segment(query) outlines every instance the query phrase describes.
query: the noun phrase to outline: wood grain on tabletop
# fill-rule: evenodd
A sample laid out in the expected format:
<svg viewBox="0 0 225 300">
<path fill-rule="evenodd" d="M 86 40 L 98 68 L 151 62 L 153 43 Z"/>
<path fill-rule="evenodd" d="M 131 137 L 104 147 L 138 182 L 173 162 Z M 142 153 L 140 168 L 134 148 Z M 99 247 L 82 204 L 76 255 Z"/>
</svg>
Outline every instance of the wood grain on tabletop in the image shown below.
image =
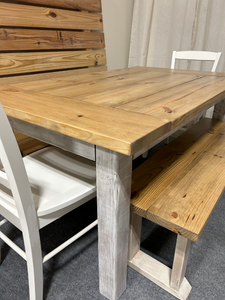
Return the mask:
<svg viewBox="0 0 225 300">
<path fill-rule="evenodd" d="M 85 12 L 80 12 L 69 10 L 27 5 L 15 4 L 0 2 L 0 26 L 13 26 L 22 27 L 45 28 L 67 29 L 86 30 L 98 30 L 102 31 L 103 29 L 102 14 L 88 14 Z"/>
<path fill-rule="evenodd" d="M 57 52 L 23 53 L 8 53 L 0 54 L 0 59 L 3 63 L 0 69 L 0 75 L 17 74 L 33 72 L 46 71 L 84 67 L 89 66 L 102 65 L 106 64 L 106 55 L 105 50 L 86 50 L 84 51 L 63 51 Z"/>
<path fill-rule="evenodd" d="M 108 67 L 104 66 L 95 66 L 95 67 L 76 69 L 68 70 L 64 71 L 50 72 L 46 73 L 36 74 L 23 75 L 15 77 L 16 76 L 1 78 L 0 82 L 2 86 L 3 85 L 11 85 L 15 86 L 22 83 L 24 85 L 20 86 L 24 89 L 28 88 L 29 89 L 30 84 L 36 81 L 36 85 L 44 85 L 46 81 L 47 82 L 50 81 L 51 83 L 52 79 L 54 79 L 62 81 L 66 76 L 70 77 L 75 78 L 82 74 L 87 74 L 97 72 L 106 71 Z"/>
<path fill-rule="evenodd" d="M 28 86 L 21 84 L 21 88 L 39 91 L 58 96 L 69 97 L 78 100 L 92 103 L 107 107 L 114 107 L 121 110 L 126 110 L 132 112 L 136 112 L 160 118 L 167 119 L 171 124 L 171 129 L 175 128 L 204 109 L 208 107 L 225 95 L 224 88 L 225 77 L 209 76 L 202 76 L 172 73 L 156 71 L 150 72 L 149 69 L 144 70 L 137 68 L 133 68 L 133 70 L 140 70 L 140 72 L 121 76 L 107 77 L 107 73 L 90 75 L 77 78 L 75 83 L 67 81 L 66 84 L 58 82 L 50 81 L 40 87 L 38 82 Z"/>
<path fill-rule="evenodd" d="M 14 0 L 14 2 L 25 4 L 34 4 L 46 6 L 46 5 L 54 7 L 72 9 L 77 10 L 90 11 L 97 12 L 101 12 L 101 0 L 76 0 L 48 0 L 46 4 L 46 1 L 47 0 Z"/>
<path fill-rule="evenodd" d="M 132 195 L 131 205 L 133 210 L 140 215 L 170 230 L 178 232 L 183 236 L 194 241 L 198 240 L 207 221 L 224 190 L 225 167 L 223 159 L 225 152 L 224 148 L 225 138 L 225 122 L 209 119 L 202 119 L 198 124 L 149 159 L 147 168 L 140 167 L 133 172 Z M 181 204 L 185 201 L 185 207 Z M 208 206 L 208 210 L 204 209 Z"/>
<path fill-rule="evenodd" d="M 68 131 L 70 126 L 74 132 L 72 133 L 76 137 L 84 140 L 114 150 L 118 148 L 118 152 L 130 155 L 140 150 L 145 146 L 209 106 L 225 94 L 224 87 L 224 77 L 210 76 L 198 76 L 190 74 L 186 74 L 182 75 L 165 72 L 165 77 L 162 73 L 162 69 L 151 71 L 151 68 L 141 68 L 138 67 L 125 70 L 97 73 L 86 75 L 80 75 L 76 80 L 75 84 L 78 88 L 77 91 L 80 95 L 70 98 L 66 89 L 62 95 L 68 97 L 66 102 L 62 97 L 47 95 L 47 88 L 43 93 L 32 91 L 21 92 L 17 92 L 15 96 L 21 98 L 20 105 L 24 102 L 25 106 L 21 106 L 20 117 L 30 119 L 30 112 L 26 112 L 26 99 L 33 101 L 31 106 L 41 105 L 34 110 L 42 114 L 41 109 L 42 102 L 48 100 L 48 105 L 54 105 L 52 111 L 64 103 L 64 114 L 67 109 L 66 105 L 73 107 L 77 113 L 76 115 L 82 115 L 78 123 L 71 119 L 71 124 L 60 115 L 60 121 L 57 121 L 56 114 L 53 118 L 56 123 L 65 122 Z M 50 124 L 50 117 L 42 115 L 42 122 L 48 123 L 49 129 L 55 128 L 52 119 Z M 147 101 L 147 111 L 143 111 L 143 105 L 142 101 Z M 33 82 L 34 86 L 34 91 L 37 87 L 38 83 Z M 69 91 L 70 84 L 67 80 L 66 85 Z M 124 106 L 120 105 L 123 101 L 128 101 Z M 9 99 L 10 88 L 8 88 L 7 97 Z M 20 91 L 23 89 L 23 84 L 18 87 Z M 112 101 L 116 107 L 111 108 Z M 127 112 L 126 105 L 131 107 Z M 58 84 L 58 78 L 55 82 L 57 88 Z M 51 89 L 55 87 L 50 82 Z M 149 80 L 146 79 L 149 72 Z M 132 102 L 136 105 L 132 108 Z M 142 119 L 145 123 L 147 127 L 142 123 Z M 89 106 L 85 104 L 90 101 Z M 9 103 L 13 104 L 14 99 Z M 83 90 L 79 87 L 83 85 Z M 38 104 L 36 99 L 40 99 Z M 96 98 L 96 102 L 91 100 Z M 14 114 L 19 113 L 14 110 Z M 56 130 L 66 130 L 59 128 Z M 136 104 L 139 100 L 139 106 Z M 110 126 L 114 127 L 113 131 Z M 33 118 L 35 118 L 33 111 Z"/>
<path fill-rule="evenodd" d="M 146 72 L 141 73 L 130 74 L 123 77 L 103 77 L 99 78 L 100 74 L 97 75 L 92 82 L 86 80 L 82 84 L 79 80 L 75 85 L 72 81 L 60 86 L 57 85 L 50 87 L 45 86 L 44 88 L 40 87 L 37 91 L 42 91 L 48 94 L 68 97 L 87 102 L 109 107 L 116 107 L 124 103 L 129 102 L 138 97 L 142 98 L 144 96 L 161 91 L 163 82 L 165 88 L 169 88 L 187 81 L 195 79 L 195 76 L 187 79 L 187 75 L 181 76 L 174 76 L 172 82 L 169 75 L 166 75 L 159 72 L 150 74 Z"/>
<path fill-rule="evenodd" d="M 33 75 L 33 80 L 28 85 L 26 81 L 31 77 L 22 76 L 27 80 L 22 80 L 14 83 L 13 81 L 7 82 L 4 84 L 9 84 L 15 87 L 20 88 L 24 90 L 39 92 L 45 92 L 45 90 L 53 90 L 59 87 L 67 86 L 71 89 L 71 85 L 79 88 L 83 84 L 87 84 L 88 88 L 89 86 L 88 92 L 86 89 L 86 93 L 89 92 L 90 88 L 92 89 L 92 85 L 98 84 L 100 81 L 102 85 L 105 79 L 104 85 L 105 83 L 113 81 L 114 83 L 118 81 L 120 77 L 126 75 L 126 78 L 132 78 L 136 73 L 138 76 L 142 76 L 143 71 L 139 70 L 139 68 L 131 69 L 133 68 L 109 71 L 108 72 L 106 66 L 96 66 L 88 69 L 72 70 L 71 71 L 67 70 L 62 72 L 52 73 L 47 78 L 47 74 L 43 74 L 41 75 L 46 76 L 40 86 L 40 81 L 41 77 L 35 77 L 38 75 Z M 101 71 L 107 71 L 106 73 Z M 146 76 L 150 76 L 147 73 Z M 47 94 L 51 94 L 50 92 Z M 85 75 L 82 74 L 89 74 Z"/>
<path fill-rule="evenodd" d="M 96 48 L 105 48 L 104 37 L 104 33 L 100 32 L 83 32 L 59 30 L 46 30 L 28 29 L 6 28 L 0 28 L 0 51 L 15 50 L 39 50 L 68 49 Z"/>
<path fill-rule="evenodd" d="M 0 92 L 2 96 L 1 102 L 7 114 L 8 115 L 67 135 L 122 153 L 131 155 L 144 147 L 145 142 L 150 143 L 158 137 L 169 131 L 170 124 L 165 120 L 152 117 L 150 118 L 144 115 L 140 118 L 139 114 L 117 110 L 110 108 L 101 107 L 90 103 L 89 105 L 84 102 L 71 99 L 43 94 L 37 94 L 30 92 L 22 92 L 18 89 L 7 86 L 0 88 Z M 132 143 L 137 140 L 139 143 Z"/>
</svg>

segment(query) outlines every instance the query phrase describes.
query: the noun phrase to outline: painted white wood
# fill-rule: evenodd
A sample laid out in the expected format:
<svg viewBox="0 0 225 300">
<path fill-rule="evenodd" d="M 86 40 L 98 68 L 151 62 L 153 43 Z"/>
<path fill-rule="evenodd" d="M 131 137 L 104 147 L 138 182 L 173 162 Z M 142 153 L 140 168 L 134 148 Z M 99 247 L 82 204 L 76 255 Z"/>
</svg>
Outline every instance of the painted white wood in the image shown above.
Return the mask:
<svg viewBox="0 0 225 300">
<path fill-rule="evenodd" d="M 130 228 L 129 241 L 128 260 L 130 261 L 137 253 L 140 249 L 141 233 L 142 221 L 142 217 L 138 215 L 131 211 L 130 214 Z"/>
<path fill-rule="evenodd" d="M 171 280 L 170 284 L 171 288 L 172 288 L 178 291 L 182 282 L 184 278 L 188 260 L 190 249 L 191 244 L 191 240 L 188 239 L 179 235 L 177 235 L 177 240 L 174 258 L 171 276 Z"/>
<path fill-rule="evenodd" d="M 96 151 L 97 188 L 98 214 L 98 221 L 99 260 L 100 288 L 100 292 L 109 299 L 114 300 L 118 299 L 126 287 L 128 249 L 129 229 L 130 202 L 131 188 L 132 162 L 132 157 L 111 151 L 97 146 Z"/>
<path fill-rule="evenodd" d="M 78 139 L 67 136 L 62 134 L 30 123 L 17 119 L 10 117 L 8 118 L 13 129 L 20 132 L 37 139 L 55 146 L 78 155 L 89 159 L 95 161 L 95 145 L 82 141 Z"/>
<path fill-rule="evenodd" d="M 174 69 L 175 67 L 175 63 L 176 59 L 178 59 L 185 60 L 183 59 L 191 60 L 210 61 L 214 61 L 214 63 L 211 71 L 214 72 L 215 72 L 221 55 L 221 52 L 217 52 L 201 51 L 173 51 L 171 65 L 171 69 Z"/>
<path fill-rule="evenodd" d="M 67 247 L 75 241 L 86 233 L 98 224 L 98 220 L 96 220 L 93 222 L 78 233 L 59 246 L 49 253 L 43 257 L 43 263 L 44 263 L 54 256 Z"/>
<path fill-rule="evenodd" d="M 22 158 L 11 127 L 3 109 L 0 103 L 0 155 L 2 163 L 4 167 L 4 172 L 0 170 L 1 191 L 0 196 L 0 204 L 1 214 L 20 229 L 21 229 L 24 241 L 28 272 L 30 300 L 43 300 L 43 267 L 39 234 L 40 225 L 47 225 L 40 223 L 38 218 L 45 218 L 50 223 L 65 213 L 89 200 L 95 196 L 96 184 L 95 180 L 96 174 L 94 162 L 86 159 L 53 147 L 44 148 L 23 159 Z M 1 237 L 15 250 L 24 257 L 23 253 L 7 240 L 2 233 Z M 10 186 L 11 192 L 9 190 Z"/>
<path fill-rule="evenodd" d="M 16 252 L 25 260 L 27 260 L 26 255 L 26 253 L 19 247 L 13 242 L 4 234 L 0 231 L 0 239 L 1 239 Z"/>
<path fill-rule="evenodd" d="M 181 284 L 179 291 L 174 290 L 170 287 L 171 269 L 165 265 L 150 256 L 146 254 L 140 250 L 134 257 L 131 261 L 128 261 L 128 265 L 141 274 L 174 296 L 179 299 L 186 300 L 191 290 L 191 287 L 188 281 L 184 278 Z"/>
<path fill-rule="evenodd" d="M 30 299 L 35 300 L 42 300 L 43 290 L 43 285 L 42 281 L 43 275 L 42 267 L 41 248 L 38 227 L 37 217 L 35 207 L 32 199 L 32 195 L 24 165 L 22 160 L 21 155 L 12 130 L 10 126 L 7 118 L 1 105 L 0 106 L 0 156 L 10 184 L 18 213 L 20 217 L 20 221 L 25 247 L 27 261 Z"/>
</svg>

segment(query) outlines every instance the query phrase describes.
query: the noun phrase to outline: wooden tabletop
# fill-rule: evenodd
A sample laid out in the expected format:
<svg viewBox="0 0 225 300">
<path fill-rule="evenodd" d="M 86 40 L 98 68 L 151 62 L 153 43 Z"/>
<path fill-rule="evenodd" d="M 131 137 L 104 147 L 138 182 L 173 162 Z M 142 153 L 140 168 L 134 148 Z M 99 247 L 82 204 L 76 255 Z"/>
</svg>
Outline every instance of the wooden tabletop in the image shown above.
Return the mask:
<svg viewBox="0 0 225 300">
<path fill-rule="evenodd" d="M 16 80 L 4 81 L 5 86 L 0 86 L 0 100 L 8 116 L 22 120 L 90 143 L 128 155 L 133 155 L 168 132 L 179 126 L 192 117 L 213 104 L 225 95 L 225 73 L 218 73 L 187 71 L 141 67 L 136 67 L 113 71 L 106 71 L 80 75 L 75 75 L 65 72 L 64 76 L 50 79 L 46 78 L 35 80 L 35 76 L 31 81 Z"/>
</svg>

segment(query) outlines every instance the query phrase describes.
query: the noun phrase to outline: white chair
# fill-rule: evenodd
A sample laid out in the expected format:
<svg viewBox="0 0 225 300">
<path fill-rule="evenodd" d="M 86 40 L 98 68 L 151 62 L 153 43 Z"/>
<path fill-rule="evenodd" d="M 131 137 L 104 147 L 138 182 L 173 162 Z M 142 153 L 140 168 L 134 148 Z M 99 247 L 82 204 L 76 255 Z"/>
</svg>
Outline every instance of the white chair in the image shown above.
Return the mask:
<svg viewBox="0 0 225 300">
<path fill-rule="evenodd" d="M 211 71 L 211 72 L 215 72 L 221 55 L 221 52 L 217 52 L 201 51 L 173 51 L 171 65 L 171 69 L 174 69 L 175 67 L 175 62 L 177 59 L 180 60 L 189 60 L 208 61 L 214 61 Z"/>
<path fill-rule="evenodd" d="M 97 220 L 95 221 L 73 237 L 42 258 L 39 234 L 40 229 L 96 196 L 96 178 L 95 163 L 86 159 L 53 147 L 48 147 L 22 158 L 11 127 L 1 104 L 0 105 L 0 159 L 4 169 L 0 170 L 0 213 L 5 219 L 0 222 L 0 226 L 3 226 L 7 220 L 13 224 L 22 231 L 25 248 L 25 252 L 21 249 L 2 232 L 0 232 L 0 238 L 5 242 L 27 261 L 29 285 L 30 300 L 43 300 L 43 263 L 63 249 L 97 224 Z"/>
</svg>

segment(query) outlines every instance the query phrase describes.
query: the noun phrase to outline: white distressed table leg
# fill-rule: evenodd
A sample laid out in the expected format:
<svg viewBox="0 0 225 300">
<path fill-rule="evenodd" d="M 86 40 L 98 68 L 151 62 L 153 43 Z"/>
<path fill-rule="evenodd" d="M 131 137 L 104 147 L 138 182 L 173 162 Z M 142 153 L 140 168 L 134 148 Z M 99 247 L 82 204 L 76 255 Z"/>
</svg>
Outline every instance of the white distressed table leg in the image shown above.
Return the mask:
<svg viewBox="0 0 225 300">
<path fill-rule="evenodd" d="M 222 100 L 218 103 L 215 105 L 213 115 L 213 119 L 217 119 L 223 121 L 225 120 L 225 99 Z"/>
<path fill-rule="evenodd" d="M 178 234 L 173 264 L 171 275 L 171 279 L 170 284 L 171 288 L 172 288 L 178 291 L 182 282 L 184 278 L 185 273 L 189 254 L 191 242 L 192 241 L 188 239 L 179 235 Z"/>
<path fill-rule="evenodd" d="M 99 264 L 100 293 L 109 299 L 114 300 L 118 299 L 126 287 L 128 249 L 129 229 L 130 201 L 132 168 L 132 156 L 126 156 L 113 151 L 98 147 L 97 146 L 96 153 L 97 185 L 98 221 Z"/>
</svg>

